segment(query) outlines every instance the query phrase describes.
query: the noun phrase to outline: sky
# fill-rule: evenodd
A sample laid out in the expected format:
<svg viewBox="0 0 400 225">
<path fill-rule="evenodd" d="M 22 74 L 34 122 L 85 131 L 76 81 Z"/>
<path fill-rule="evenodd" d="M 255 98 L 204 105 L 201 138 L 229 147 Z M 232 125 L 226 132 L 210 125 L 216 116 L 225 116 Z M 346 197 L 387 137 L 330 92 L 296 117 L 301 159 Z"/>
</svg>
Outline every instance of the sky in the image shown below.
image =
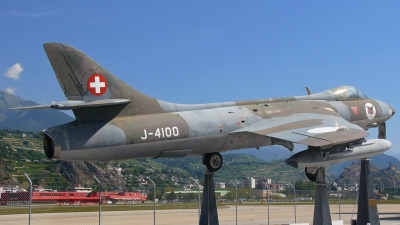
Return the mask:
<svg viewBox="0 0 400 225">
<path fill-rule="evenodd" d="M 43 48 L 43 43 L 59 42 L 73 46 L 85 53 L 109 71 L 133 87 L 153 97 L 166 101 L 180 103 L 204 103 L 305 95 L 307 86 L 314 93 L 342 85 L 355 86 L 368 96 L 388 103 L 400 111 L 399 93 L 400 51 L 400 4 L 396 1 L 213 1 L 91 1 L 17 1 L 0 1 L 0 88 L 24 99 L 43 104 L 65 100 Z M 395 115 L 387 124 L 387 139 L 394 143 L 388 154 L 400 154 L 400 134 L 398 130 L 400 115 Z M 378 132 L 370 129 L 370 138 L 376 138 Z"/>
</svg>

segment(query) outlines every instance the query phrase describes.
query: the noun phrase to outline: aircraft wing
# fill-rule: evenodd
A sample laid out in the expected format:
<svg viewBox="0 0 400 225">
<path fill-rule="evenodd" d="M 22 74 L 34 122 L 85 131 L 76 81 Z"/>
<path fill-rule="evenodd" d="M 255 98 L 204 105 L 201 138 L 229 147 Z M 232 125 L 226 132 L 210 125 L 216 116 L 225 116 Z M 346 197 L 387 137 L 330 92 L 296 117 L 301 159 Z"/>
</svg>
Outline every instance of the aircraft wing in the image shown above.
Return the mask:
<svg viewBox="0 0 400 225">
<path fill-rule="evenodd" d="M 304 114 L 298 113 L 300 114 L 295 114 L 285 117 L 276 117 L 268 119 L 264 119 L 258 122 L 242 128 L 233 132 L 248 132 L 289 141 L 310 146 L 326 148 L 331 147 L 334 145 L 346 143 L 363 138 L 369 135 L 366 131 L 357 125 L 350 123 L 338 115 L 325 115 L 309 113 Z"/>
<path fill-rule="evenodd" d="M 129 99 L 104 99 L 102 100 L 98 100 L 89 102 L 81 101 L 74 101 L 72 100 L 59 102 L 51 105 L 39 105 L 23 107 L 11 108 L 9 109 L 13 110 L 26 110 L 37 109 L 52 108 L 62 110 L 66 110 L 79 108 L 88 107 L 94 107 L 112 105 L 127 104 L 132 101 Z"/>
</svg>

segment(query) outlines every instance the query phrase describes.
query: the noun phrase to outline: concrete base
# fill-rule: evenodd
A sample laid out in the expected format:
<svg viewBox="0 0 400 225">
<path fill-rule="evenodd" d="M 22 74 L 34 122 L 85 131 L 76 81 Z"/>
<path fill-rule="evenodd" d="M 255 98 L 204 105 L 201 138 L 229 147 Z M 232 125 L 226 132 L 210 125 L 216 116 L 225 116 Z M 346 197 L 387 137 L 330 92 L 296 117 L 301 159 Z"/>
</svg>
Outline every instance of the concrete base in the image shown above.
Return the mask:
<svg viewBox="0 0 400 225">
<path fill-rule="evenodd" d="M 289 224 L 281 224 L 284 225 L 309 225 L 309 223 L 291 223 Z"/>
<path fill-rule="evenodd" d="M 343 220 L 339 220 L 337 221 L 332 221 L 332 225 L 344 225 Z M 284 225 L 309 225 L 309 223 L 289 223 L 287 224 L 281 224 Z"/>
</svg>

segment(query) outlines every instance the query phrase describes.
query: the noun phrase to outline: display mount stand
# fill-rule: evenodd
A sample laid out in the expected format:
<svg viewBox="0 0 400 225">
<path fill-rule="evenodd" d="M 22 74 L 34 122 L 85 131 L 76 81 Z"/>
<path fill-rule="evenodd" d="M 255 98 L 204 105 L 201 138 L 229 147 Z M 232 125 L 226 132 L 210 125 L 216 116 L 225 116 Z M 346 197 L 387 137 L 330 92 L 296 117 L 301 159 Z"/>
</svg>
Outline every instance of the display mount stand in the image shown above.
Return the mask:
<svg viewBox="0 0 400 225">
<path fill-rule="evenodd" d="M 201 210 L 201 214 L 200 218 L 199 225 L 219 225 L 217 209 L 216 202 L 214 185 L 213 178 L 214 173 L 209 171 L 205 171 L 204 174 L 204 184 L 202 202 Z"/>
<path fill-rule="evenodd" d="M 360 160 L 361 162 L 360 182 L 358 202 L 357 220 L 357 224 L 367 224 L 380 225 L 379 216 L 377 208 L 376 200 L 374 192 L 372 178 L 370 170 L 370 159 L 364 159 L 366 158 Z"/>
<path fill-rule="evenodd" d="M 317 174 L 316 181 L 314 185 L 316 186 L 316 193 L 314 209 L 314 213 L 313 224 L 326 225 L 332 225 L 330 210 L 329 205 L 327 189 L 327 185 L 325 179 L 325 167 L 321 167 L 317 169 Z"/>
<path fill-rule="evenodd" d="M 376 199 L 375 199 L 369 163 L 370 159 L 361 159 L 360 183 L 357 219 L 357 224 L 368 224 L 380 225 L 379 217 L 377 208 Z M 325 177 L 326 175 L 324 166 L 317 169 L 317 175 L 315 184 L 316 188 L 316 194 L 314 208 L 314 213 L 313 224 L 332 225 L 332 223 L 329 205 L 326 180 Z M 200 219 L 199 221 L 199 225 L 219 225 L 213 178 L 214 173 L 209 171 L 204 171 L 204 184 Z"/>
</svg>

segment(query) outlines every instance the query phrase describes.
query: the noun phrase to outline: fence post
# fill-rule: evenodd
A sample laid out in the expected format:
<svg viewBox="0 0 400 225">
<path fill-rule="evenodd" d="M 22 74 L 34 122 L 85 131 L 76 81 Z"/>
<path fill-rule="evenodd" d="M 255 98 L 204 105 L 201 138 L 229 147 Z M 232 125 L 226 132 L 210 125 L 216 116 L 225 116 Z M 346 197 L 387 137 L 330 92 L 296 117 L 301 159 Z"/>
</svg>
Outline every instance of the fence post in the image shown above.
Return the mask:
<svg viewBox="0 0 400 225">
<path fill-rule="evenodd" d="M 339 220 L 341 220 L 341 194 L 337 188 L 337 192 L 340 194 L 338 194 L 339 206 Z"/>
<path fill-rule="evenodd" d="M 266 183 L 262 181 L 261 181 L 264 185 L 266 187 L 267 193 L 267 204 L 268 208 L 267 206 L 268 212 L 268 225 L 270 224 L 270 207 L 269 203 L 270 205 L 269 200 L 270 202 L 269 195 L 269 189 Z"/>
<path fill-rule="evenodd" d="M 32 197 L 32 182 L 28 175 L 25 172 L 25 177 L 26 177 L 30 184 L 29 197 L 29 212 L 28 225 L 32 224 L 31 223 L 31 213 Z"/>
<path fill-rule="evenodd" d="M 101 201 L 101 191 L 102 187 L 100 182 L 94 174 L 93 177 L 98 184 L 99 186 L 99 225 L 101 225 L 101 206 L 102 202 Z"/>
<path fill-rule="evenodd" d="M 289 184 L 293 187 L 294 191 L 294 207 L 295 219 L 295 223 L 297 223 L 297 219 L 296 208 L 296 190 L 294 185 L 289 182 Z"/>
<path fill-rule="evenodd" d="M 156 224 L 156 186 L 155 184 L 149 176 L 148 179 L 149 180 L 152 182 L 154 189 L 154 225 Z"/>
<path fill-rule="evenodd" d="M 200 185 L 192 176 L 191 179 L 195 182 L 198 187 L 198 217 L 200 222 L 200 213 L 201 215 L 200 207 L 201 209 L 200 204 Z"/>
<path fill-rule="evenodd" d="M 231 180 L 230 182 L 234 185 L 235 189 L 235 195 L 236 209 L 236 225 L 237 225 L 238 220 L 237 205 L 237 200 L 238 202 L 237 195 L 237 185 Z"/>
</svg>

